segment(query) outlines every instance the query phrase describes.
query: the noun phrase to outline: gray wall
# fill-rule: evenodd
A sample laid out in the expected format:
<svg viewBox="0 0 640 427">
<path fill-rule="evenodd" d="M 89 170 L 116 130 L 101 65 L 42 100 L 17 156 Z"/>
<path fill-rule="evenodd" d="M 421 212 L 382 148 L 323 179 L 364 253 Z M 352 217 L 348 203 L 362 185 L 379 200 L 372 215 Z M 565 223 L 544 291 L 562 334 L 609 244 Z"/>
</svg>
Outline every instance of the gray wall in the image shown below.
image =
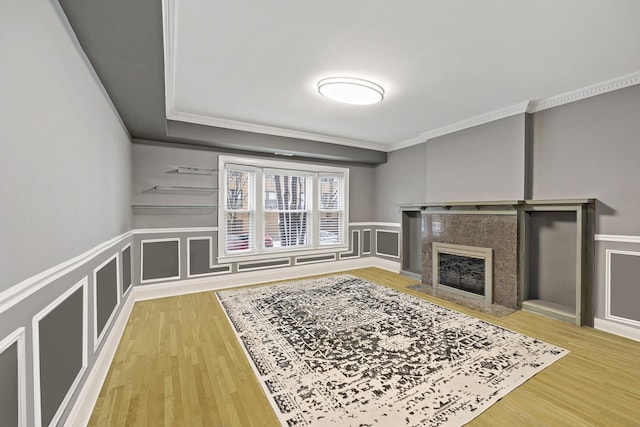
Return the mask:
<svg viewBox="0 0 640 427">
<path fill-rule="evenodd" d="M 152 190 L 156 186 L 187 186 L 218 187 L 217 173 L 210 175 L 179 174 L 175 172 L 177 166 L 187 166 L 209 168 L 217 168 L 219 151 L 202 147 L 192 147 L 158 143 L 147 141 L 134 141 L 132 149 L 134 169 L 133 174 L 132 205 L 217 205 L 217 192 L 173 192 Z M 157 209 L 135 208 L 133 224 L 134 228 L 217 227 L 217 209 Z M 375 199 L 374 170 L 372 166 L 335 163 L 326 163 L 336 166 L 348 167 L 350 183 L 349 196 L 350 222 L 372 221 L 374 215 L 373 208 Z M 290 161 L 309 163 L 309 160 L 294 159 Z M 287 158 L 277 157 L 278 160 L 286 162 Z"/>
<path fill-rule="evenodd" d="M 427 195 L 425 190 L 426 176 L 425 166 L 427 161 L 425 143 L 388 153 L 387 163 L 375 166 L 375 196 L 374 200 L 375 212 L 374 221 L 400 223 L 401 215 L 398 205 L 403 203 L 420 202 L 426 200 Z"/>
<path fill-rule="evenodd" d="M 3 2 L 0 17 L 0 53 L 3 65 L 0 89 L 0 138 L 2 149 L 0 160 L 0 196 L 2 202 L 2 220 L 0 224 L 0 267 L 2 275 L 1 292 L 31 276 L 78 255 L 85 251 L 130 229 L 131 221 L 129 202 L 131 165 L 130 140 L 102 87 L 90 69 L 64 19 L 58 15 L 55 2 L 28 0 L 15 2 Z"/>
<path fill-rule="evenodd" d="M 523 199 L 525 190 L 525 115 L 521 114 L 432 139 L 426 142 L 426 200 L 432 202 L 488 200 L 506 200 Z"/>
<path fill-rule="evenodd" d="M 597 214 L 598 218 L 597 233 L 608 234 L 640 235 L 640 184 L 640 169 L 638 161 L 640 157 L 640 84 L 534 114 L 533 138 L 533 198 L 541 199 L 593 197 L 598 199 Z"/>
</svg>

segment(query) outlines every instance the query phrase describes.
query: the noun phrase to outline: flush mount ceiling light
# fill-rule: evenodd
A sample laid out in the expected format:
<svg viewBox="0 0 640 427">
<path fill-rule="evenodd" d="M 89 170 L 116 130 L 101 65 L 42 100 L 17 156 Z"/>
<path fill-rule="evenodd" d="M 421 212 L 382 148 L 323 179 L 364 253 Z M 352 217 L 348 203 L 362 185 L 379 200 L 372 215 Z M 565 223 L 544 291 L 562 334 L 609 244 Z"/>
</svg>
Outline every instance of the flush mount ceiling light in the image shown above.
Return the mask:
<svg viewBox="0 0 640 427">
<path fill-rule="evenodd" d="M 369 105 L 378 103 L 383 100 L 384 91 L 382 87 L 372 82 L 363 79 L 343 77 L 333 77 L 320 80 L 318 83 L 318 92 L 325 97 L 339 102 L 357 105 Z"/>
</svg>

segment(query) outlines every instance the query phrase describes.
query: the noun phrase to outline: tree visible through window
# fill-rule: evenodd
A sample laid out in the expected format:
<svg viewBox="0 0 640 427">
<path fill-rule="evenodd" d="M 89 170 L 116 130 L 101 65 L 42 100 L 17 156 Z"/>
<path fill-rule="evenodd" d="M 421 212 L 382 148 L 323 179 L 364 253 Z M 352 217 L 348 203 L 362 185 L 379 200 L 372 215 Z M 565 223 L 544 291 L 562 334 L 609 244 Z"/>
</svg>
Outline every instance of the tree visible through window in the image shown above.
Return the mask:
<svg viewBox="0 0 640 427">
<path fill-rule="evenodd" d="M 284 175 L 267 172 L 264 176 L 264 188 L 266 193 L 274 191 L 276 200 L 275 206 L 264 206 L 264 223 L 265 231 L 271 238 L 273 242 L 273 247 L 289 247 L 296 246 L 301 247 L 308 246 L 310 242 L 309 236 L 311 215 L 308 197 L 311 193 L 310 185 L 313 177 L 302 175 Z"/>
</svg>

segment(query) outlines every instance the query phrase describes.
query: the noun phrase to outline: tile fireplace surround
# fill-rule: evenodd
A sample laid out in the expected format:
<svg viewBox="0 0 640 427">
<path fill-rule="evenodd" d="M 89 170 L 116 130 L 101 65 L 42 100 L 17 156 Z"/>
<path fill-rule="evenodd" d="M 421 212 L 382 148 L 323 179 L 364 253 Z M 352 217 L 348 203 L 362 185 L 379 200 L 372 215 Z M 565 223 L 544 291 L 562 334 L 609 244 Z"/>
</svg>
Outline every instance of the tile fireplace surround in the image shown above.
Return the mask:
<svg viewBox="0 0 640 427">
<path fill-rule="evenodd" d="M 423 213 L 422 220 L 423 227 L 422 246 L 422 279 L 424 286 L 433 287 L 433 242 L 488 248 L 493 250 L 493 303 L 512 309 L 518 309 L 518 240 L 517 217 L 514 210 L 512 214 L 457 214 L 429 212 Z"/>
<path fill-rule="evenodd" d="M 526 200 L 403 204 L 400 209 L 420 223 L 420 236 L 405 234 L 405 218 L 403 214 L 403 239 L 408 239 L 414 243 L 403 244 L 404 249 L 414 253 L 403 253 L 402 258 L 403 271 L 411 263 L 411 268 L 408 273 L 414 275 L 419 271 L 424 292 L 498 316 L 523 308 L 582 325 L 592 323 L 593 309 L 590 294 L 592 289 L 595 221 L 595 199 L 564 199 L 560 200 Z M 577 237 L 576 244 L 575 308 L 563 306 L 560 310 L 555 302 L 529 298 L 536 293 L 536 280 L 531 278 L 530 272 L 535 262 L 535 253 L 529 253 L 532 241 L 536 239 L 536 235 L 530 235 L 530 222 L 533 214 L 547 214 L 559 211 L 575 212 L 575 220 Z M 492 301 L 486 302 L 471 298 L 462 293 L 449 291 L 434 285 L 433 243 L 438 243 L 492 249 L 493 269 Z M 420 266 L 414 267 L 415 251 L 420 251 Z"/>
</svg>

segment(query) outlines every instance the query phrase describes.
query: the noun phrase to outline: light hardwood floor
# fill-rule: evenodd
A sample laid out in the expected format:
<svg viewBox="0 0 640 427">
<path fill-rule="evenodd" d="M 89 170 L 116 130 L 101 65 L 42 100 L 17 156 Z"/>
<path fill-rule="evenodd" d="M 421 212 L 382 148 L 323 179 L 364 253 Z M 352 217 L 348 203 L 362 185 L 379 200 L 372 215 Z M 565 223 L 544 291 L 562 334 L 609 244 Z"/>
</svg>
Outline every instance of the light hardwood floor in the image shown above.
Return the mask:
<svg viewBox="0 0 640 427">
<path fill-rule="evenodd" d="M 278 426 L 278 421 L 253 373 L 213 292 L 205 292 L 136 303 L 93 412 L 89 426 Z M 533 314 L 520 311 L 501 318 L 495 318 L 406 288 L 415 281 L 374 267 L 348 272 L 370 281 L 379 283 L 466 313 L 510 329 L 570 349 L 569 354 L 516 389 L 472 421 L 470 426 L 640 426 L 640 343 L 585 327 L 579 327 Z"/>
</svg>

